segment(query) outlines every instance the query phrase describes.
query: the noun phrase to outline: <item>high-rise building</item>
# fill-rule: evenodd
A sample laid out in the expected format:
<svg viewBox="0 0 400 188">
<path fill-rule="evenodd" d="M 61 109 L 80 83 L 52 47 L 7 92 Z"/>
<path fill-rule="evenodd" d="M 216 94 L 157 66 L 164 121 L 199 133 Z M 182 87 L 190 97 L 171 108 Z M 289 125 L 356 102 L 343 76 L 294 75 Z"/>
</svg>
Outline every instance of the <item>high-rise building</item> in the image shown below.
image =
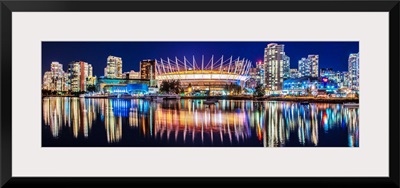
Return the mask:
<svg viewBox="0 0 400 188">
<path fill-rule="evenodd" d="M 88 64 L 88 77 L 93 77 L 93 68 L 91 64 Z"/>
<path fill-rule="evenodd" d="M 71 91 L 74 92 L 82 92 L 86 91 L 87 86 L 87 82 L 89 79 L 89 67 L 91 67 L 91 65 L 86 62 L 80 61 L 74 61 L 69 64 L 68 71 L 70 79 Z"/>
<path fill-rule="evenodd" d="M 258 68 L 250 68 L 249 70 L 249 74 L 250 78 L 247 82 L 246 85 L 248 88 L 255 88 L 260 81 L 260 70 L 259 72 Z"/>
<path fill-rule="evenodd" d="M 63 65 L 58 62 L 52 62 L 51 65 L 50 71 L 45 72 L 45 73 L 43 77 L 42 89 L 45 90 L 60 92 L 63 91 L 69 91 L 69 85 L 70 81 L 69 80 L 68 73 L 64 72 L 63 67 Z"/>
<path fill-rule="evenodd" d="M 122 78 L 122 58 L 113 56 L 108 56 L 107 61 L 107 65 L 104 71 L 104 77 L 107 78 Z"/>
<path fill-rule="evenodd" d="M 132 69 L 129 73 L 128 78 L 131 79 L 140 79 L 141 77 L 140 76 L 140 72 L 136 72 L 133 70 Z"/>
<path fill-rule="evenodd" d="M 150 86 L 154 86 L 156 85 L 155 81 L 156 75 L 156 64 L 157 64 L 156 60 L 151 60 L 147 59 L 149 60 L 142 60 L 140 63 L 140 78 L 143 79 L 149 79 L 150 81 Z"/>
<path fill-rule="evenodd" d="M 283 60 L 284 63 L 283 64 L 283 78 L 286 79 L 290 78 L 290 57 L 286 55 L 284 55 L 283 58 L 284 62 Z"/>
<path fill-rule="evenodd" d="M 309 65 L 311 65 L 311 77 L 315 77 L 314 78 L 318 77 L 319 73 L 318 75 L 319 65 L 319 55 L 308 55 L 308 56 L 307 60 Z"/>
<path fill-rule="evenodd" d="M 285 79 L 289 78 L 290 72 L 290 58 L 285 54 L 284 49 L 284 44 L 269 43 L 265 49 L 264 58 L 264 62 L 265 72 L 264 72 L 266 80 L 266 88 L 270 90 L 281 90 L 282 88 L 284 79 Z"/>
<path fill-rule="evenodd" d="M 329 79 L 328 80 L 337 82 L 337 76 L 335 72 L 334 72 L 332 68 L 321 68 L 320 71 L 320 77 L 324 77 Z"/>
<path fill-rule="evenodd" d="M 140 62 L 140 69 L 141 79 L 155 79 L 156 73 L 155 69 L 156 67 L 156 60 L 144 60 Z"/>
<path fill-rule="evenodd" d="M 64 74 L 63 65 L 58 62 L 52 62 L 51 65 L 51 72 L 52 78 L 51 91 L 63 91 L 64 85 L 65 85 Z"/>
<path fill-rule="evenodd" d="M 341 88 L 347 88 L 348 86 L 348 77 L 349 79 L 348 72 L 346 71 L 342 72 L 338 71 L 336 73 L 336 81 L 340 89 Z"/>
<path fill-rule="evenodd" d="M 298 67 L 300 74 L 301 77 L 312 77 L 317 78 L 319 74 L 318 75 L 319 63 L 319 55 L 308 55 L 308 57 L 307 58 L 303 57 L 298 61 Z"/>
<path fill-rule="evenodd" d="M 52 75 L 51 71 L 47 71 L 44 73 L 43 80 L 42 89 L 45 90 L 52 90 Z"/>
<path fill-rule="evenodd" d="M 343 87 L 349 88 L 350 86 L 350 79 L 349 72 L 345 71 L 346 72 L 342 72 L 343 80 Z"/>
<path fill-rule="evenodd" d="M 359 88 L 359 53 L 353 53 L 349 55 L 348 62 L 349 81 L 349 86 L 351 89 L 358 90 Z"/>
<path fill-rule="evenodd" d="M 258 77 L 257 83 L 263 84 L 264 86 L 265 82 L 265 67 L 262 61 L 260 61 L 256 63 L 256 67 L 259 72 L 258 75 L 259 73 L 259 79 Z"/>
<path fill-rule="evenodd" d="M 64 77 L 64 81 L 65 81 L 63 86 L 63 88 L 64 86 L 63 91 L 69 91 L 71 90 L 70 85 L 70 77 L 68 72 L 65 72 L 63 76 Z"/>
<path fill-rule="evenodd" d="M 298 68 L 300 76 L 301 77 L 310 77 L 311 75 L 311 65 L 307 59 L 307 58 L 304 57 L 302 58 L 298 61 Z"/>
<path fill-rule="evenodd" d="M 301 76 L 300 71 L 299 73 L 298 69 L 290 69 L 290 76 L 288 77 L 293 78 L 300 78 Z"/>
</svg>

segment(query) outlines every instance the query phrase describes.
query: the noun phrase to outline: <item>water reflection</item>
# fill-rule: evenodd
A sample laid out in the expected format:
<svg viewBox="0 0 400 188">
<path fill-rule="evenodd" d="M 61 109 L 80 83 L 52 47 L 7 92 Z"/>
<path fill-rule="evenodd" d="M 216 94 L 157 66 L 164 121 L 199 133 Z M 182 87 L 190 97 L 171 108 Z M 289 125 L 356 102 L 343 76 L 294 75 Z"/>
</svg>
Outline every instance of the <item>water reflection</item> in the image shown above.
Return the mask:
<svg viewBox="0 0 400 188">
<path fill-rule="evenodd" d="M 358 147 L 359 135 L 359 109 L 344 108 L 341 104 L 316 104 L 303 105 L 292 102 L 271 102 L 220 100 L 219 104 L 212 106 L 204 105 L 201 100 L 165 101 L 161 104 L 139 99 L 128 100 L 124 99 L 93 99 L 52 97 L 43 99 L 43 131 L 44 137 L 42 141 L 43 146 L 55 146 L 59 145 L 74 146 L 100 146 L 92 143 L 107 143 L 102 145 L 125 146 L 239 146 L 266 147 L 325 146 Z M 80 142 L 71 141 L 71 136 L 76 140 Z"/>
</svg>

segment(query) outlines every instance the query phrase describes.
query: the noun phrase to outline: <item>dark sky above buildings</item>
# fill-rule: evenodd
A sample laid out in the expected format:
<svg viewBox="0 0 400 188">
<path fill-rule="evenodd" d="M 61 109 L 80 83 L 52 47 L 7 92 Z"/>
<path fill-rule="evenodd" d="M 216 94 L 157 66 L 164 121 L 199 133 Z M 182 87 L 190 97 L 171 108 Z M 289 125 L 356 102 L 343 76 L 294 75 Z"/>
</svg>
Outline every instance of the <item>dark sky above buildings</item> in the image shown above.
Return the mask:
<svg viewBox="0 0 400 188">
<path fill-rule="evenodd" d="M 42 77 L 44 72 L 50 70 L 50 65 L 52 61 L 57 61 L 63 64 L 64 71 L 66 71 L 68 63 L 72 61 L 84 61 L 93 65 L 93 74 L 97 76 L 103 76 L 105 68 L 107 64 L 107 57 L 110 55 L 121 57 L 123 62 L 123 72 L 127 72 L 131 70 L 139 71 L 139 62 L 144 59 L 153 59 L 168 58 L 175 59 L 175 56 L 182 61 L 184 56 L 191 61 L 194 55 L 197 62 L 200 62 L 203 54 L 205 61 L 210 59 L 214 54 L 214 60 L 219 59 L 223 54 L 226 59 L 231 56 L 236 57 L 245 58 L 253 62 L 253 67 L 255 67 L 255 63 L 263 60 L 265 46 L 270 43 L 285 44 L 285 52 L 290 58 L 290 68 L 298 68 L 298 60 L 310 54 L 319 54 L 319 68 L 333 68 L 334 71 L 347 71 L 348 64 L 347 62 L 349 54 L 359 52 L 359 42 L 284 42 L 274 41 L 252 42 L 212 42 L 42 42 Z"/>
</svg>

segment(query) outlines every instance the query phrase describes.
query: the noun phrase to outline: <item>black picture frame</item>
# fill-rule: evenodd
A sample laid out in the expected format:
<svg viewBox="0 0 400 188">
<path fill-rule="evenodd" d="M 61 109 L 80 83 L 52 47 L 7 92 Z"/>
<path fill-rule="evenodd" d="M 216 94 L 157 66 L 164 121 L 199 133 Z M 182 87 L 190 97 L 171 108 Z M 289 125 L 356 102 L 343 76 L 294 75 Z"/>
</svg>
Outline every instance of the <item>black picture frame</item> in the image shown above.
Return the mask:
<svg viewBox="0 0 400 188">
<path fill-rule="evenodd" d="M 0 98 L 1 110 L 0 118 L 1 122 L 0 132 L 1 136 L 1 187 L 33 186 L 54 187 L 72 187 L 83 186 L 98 187 L 102 186 L 109 187 L 134 186 L 139 184 L 164 186 L 181 184 L 189 186 L 196 185 L 204 186 L 209 185 L 236 185 L 245 187 L 259 184 L 263 186 L 290 187 L 356 187 L 363 186 L 386 187 L 399 187 L 399 115 L 398 111 L 399 101 L 399 84 L 400 80 L 399 67 L 399 22 L 399 15 L 400 5 L 399 0 L 370 1 L 245 1 L 218 1 L 0 1 L 0 37 L 1 41 L 0 52 L 1 61 L 0 68 L 0 74 L 1 94 Z M 284 177 L 263 178 L 259 177 L 217 177 L 174 177 L 169 178 L 153 177 L 122 178 L 109 177 L 105 178 L 62 177 L 52 178 L 48 177 L 34 178 L 28 178 L 12 177 L 12 145 L 11 141 L 12 131 L 12 70 L 12 12 L 29 12 L 41 12 L 52 11 L 56 12 L 85 11 L 192 11 L 271 11 L 275 12 L 282 11 L 299 12 L 303 11 L 322 12 L 389 12 L 389 18 L 389 95 L 389 148 L 389 177 L 306 177 L 302 178 Z"/>
</svg>

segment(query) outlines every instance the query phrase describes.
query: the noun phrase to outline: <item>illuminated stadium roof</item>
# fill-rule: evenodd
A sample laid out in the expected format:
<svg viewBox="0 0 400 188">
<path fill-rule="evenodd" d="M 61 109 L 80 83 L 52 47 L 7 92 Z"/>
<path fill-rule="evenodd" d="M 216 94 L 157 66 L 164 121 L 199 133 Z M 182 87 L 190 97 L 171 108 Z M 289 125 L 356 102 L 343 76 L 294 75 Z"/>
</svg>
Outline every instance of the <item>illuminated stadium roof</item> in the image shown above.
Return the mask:
<svg viewBox="0 0 400 188">
<path fill-rule="evenodd" d="M 215 60 L 213 55 L 208 61 L 204 61 L 204 57 L 203 55 L 200 61 L 196 61 L 195 56 L 189 61 L 185 56 L 182 61 L 176 57 L 173 59 L 167 58 L 166 60 L 162 59 L 157 63 L 156 68 L 157 73 L 156 80 L 202 80 L 206 81 L 213 80 L 235 80 L 246 81 L 249 77 L 249 73 L 251 66 L 251 61 L 244 58 L 242 59 L 238 58 L 234 59 L 231 57 L 224 60 L 224 56 L 223 56 Z"/>
</svg>

